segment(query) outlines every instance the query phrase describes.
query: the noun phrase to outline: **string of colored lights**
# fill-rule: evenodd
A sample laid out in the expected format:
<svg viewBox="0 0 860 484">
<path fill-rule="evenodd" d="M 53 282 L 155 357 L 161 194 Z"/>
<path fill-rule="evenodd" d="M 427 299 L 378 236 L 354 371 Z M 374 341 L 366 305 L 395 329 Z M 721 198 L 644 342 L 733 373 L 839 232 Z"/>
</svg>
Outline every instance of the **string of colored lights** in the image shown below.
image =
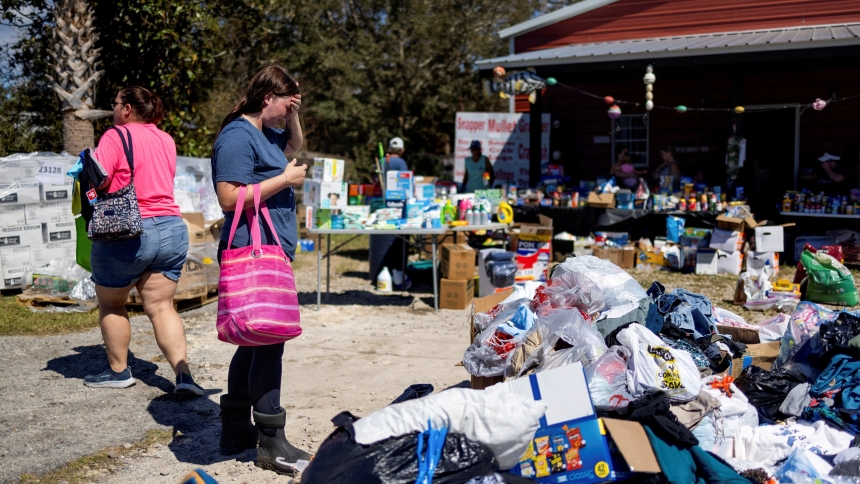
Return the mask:
<svg viewBox="0 0 860 484">
<path fill-rule="evenodd" d="M 805 104 L 789 103 L 781 107 L 769 107 L 746 110 L 743 106 L 738 106 L 734 108 L 689 108 L 683 105 L 676 106 L 654 105 L 654 109 L 669 110 L 677 111 L 681 113 L 689 111 L 718 112 L 733 112 L 739 114 L 746 112 L 765 112 L 786 109 L 793 109 L 797 107 L 802 107 L 804 111 L 810 107 L 817 110 L 821 110 L 828 105 L 839 102 L 860 98 L 860 94 L 825 100 L 818 99 L 810 103 Z M 548 86 L 558 86 L 578 92 L 588 97 L 602 100 L 608 104 L 623 105 L 632 105 L 634 110 L 645 103 L 627 101 L 613 98 L 612 96 L 601 96 L 557 81 L 551 77 L 546 79 Z"/>
</svg>

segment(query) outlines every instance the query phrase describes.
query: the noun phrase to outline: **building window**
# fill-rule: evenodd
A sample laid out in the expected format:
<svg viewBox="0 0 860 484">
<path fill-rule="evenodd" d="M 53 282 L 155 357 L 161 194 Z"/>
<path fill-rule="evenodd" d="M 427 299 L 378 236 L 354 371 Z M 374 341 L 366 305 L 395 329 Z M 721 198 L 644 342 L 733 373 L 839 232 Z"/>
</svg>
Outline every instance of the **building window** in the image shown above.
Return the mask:
<svg viewBox="0 0 860 484">
<path fill-rule="evenodd" d="M 615 163 L 617 160 L 616 154 L 618 149 L 626 147 L 630 154 L 632 164 L 637 168 L 648 168 L 649 164 L 649 160 L 650 116 L 638 114 L 631 115 L 622 115 L 618 118 L 611 121 L 612 125 L 611 129 L 612 139 L 611 163 Z"/>
</svg>

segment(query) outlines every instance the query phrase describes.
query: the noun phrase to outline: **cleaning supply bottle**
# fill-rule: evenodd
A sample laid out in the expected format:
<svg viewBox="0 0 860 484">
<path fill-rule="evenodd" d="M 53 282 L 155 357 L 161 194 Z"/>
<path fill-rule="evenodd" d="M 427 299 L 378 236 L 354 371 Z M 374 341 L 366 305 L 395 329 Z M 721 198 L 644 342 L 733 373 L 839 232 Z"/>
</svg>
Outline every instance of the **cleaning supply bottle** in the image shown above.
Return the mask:
<svg viewBox="0 0 860 484">
<path fill-rule="evenodd" d="M 480 206 L 478 225 L 485 225 L 489 224 L 489 214 L 486 210 L 484 205 L 482 203 Z"/>
<path fill-rule="evenodd" d="M 497 216 L 499 222 L 507 224 L 513 222 L 513 209 L 509 203 L 502 201 L 499 205 Z"/>
<path fill-rule="evenodd" d="M 466 220 L 469 226 L 470 225 L 477 225 L 475 216 L 475 212 L 473 209 L 469 208 L 466 212 Z"/>
<path fill-rule="evenodd" d="M 382 268 L 377 278 L 377 290 L 380 292 L 385 292 L 389 293 L 393 291 L 392 282 L 392 277 L 387 267 L 387 266 Z"/>
<path fill-rule="evenodd" d="M 442 211 L 442 224 L 449 224 L 457 219 L 457 210 L 452 204 L 450 199 L 447 199 Z"/>
</svg>

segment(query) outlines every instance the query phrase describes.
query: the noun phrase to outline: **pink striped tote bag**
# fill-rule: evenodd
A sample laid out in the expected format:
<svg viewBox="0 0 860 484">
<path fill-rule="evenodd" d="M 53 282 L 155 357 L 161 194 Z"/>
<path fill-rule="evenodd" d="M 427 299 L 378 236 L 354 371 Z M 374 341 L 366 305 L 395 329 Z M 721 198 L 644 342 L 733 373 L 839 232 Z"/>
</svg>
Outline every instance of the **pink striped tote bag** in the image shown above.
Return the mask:
<svg viewBox="0 0 860 484">
<path fill-rule="evenodd" d="M 259 185 L 253 185 L 254 201 L 254 210 L 249 209 L 244 212 L 250 228 L 251 246 L 231 249 L 241 212 L 234 215 L 227 248 L 223 251 L 220 271 L 217 325 L 218 337 L 222 341 L 241 346 L 256 346 L 276 344 L 295 338 L 301 334 L 299 306 L 295 282 L 290 261 L 283 250 L 265 203 L 261 203 Z M 262 245 L 259 218 L 261 214 L 279 245 Z M 245 198 L 247 187 L 241 186 L 238 192 L 237 208 L 241 206 Z"/>
</svg>

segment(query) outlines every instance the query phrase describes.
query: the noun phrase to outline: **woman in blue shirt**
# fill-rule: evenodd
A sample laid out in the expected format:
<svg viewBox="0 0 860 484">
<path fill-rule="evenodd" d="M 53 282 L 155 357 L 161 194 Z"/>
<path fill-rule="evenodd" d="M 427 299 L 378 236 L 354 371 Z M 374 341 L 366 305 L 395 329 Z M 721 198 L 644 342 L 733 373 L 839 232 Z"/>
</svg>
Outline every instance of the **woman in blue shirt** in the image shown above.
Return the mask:
<svg viewBox="0 0 860 484">
<path fill-rule="evenodd" d="M 465 173 L 463 181 L 464 193 L 473 193 L 477 190 L 488 188 L 492 188 L 495 177 L 493 168 L 488 158 L 482 155 L 482 147 L 480 141 L 474 139 L 469 147 L 473 156 L 465 158 Z M 489 173 L 489 181 L 485 186 L 484 179 L 484 173 Z"/>
<path fill-rule="evenodd" d="M 302 146 L 303 136 L 297 113 L 302 101 L 297 82 L 280 66 L 267 66 L 253 77 L 242 99 L 224 120 L 214 145 L 211 159 L 213 176 L 219 203 L 225 214 L 224 227 L 230 227 L 237 207 L 238 189 L 243 185 L 259 184 L 262 199 L 266 201 L 277 234 L 272 234 L 266 223 L 261 225 L 263 244 L 276 244 L 274 237 L 278 237 L 288 257 L 294 259 L 297 240 L 294 188 L 303 184 L 307 167 L 286 159 Z M 257 466 L 280 474 L 293 475 L 296 469 L 288 464 L 311 458 L 308 453 L 291 445 L 283 434 L 287 414 L 280 404 L 280 391 L 284 343 L 263 346 L 239 346 L 231 362 L 228 375 L 228 393 L 221 397 L 222 434 L 220 444 L 222 454 L 229 455 L 258 446 Z M 233 249 L 250 245 L 250 236 L 247 220 L 241 217 L 233 242 Z M 224 230 L 219 247 L 218 259 L 227 247 L 229 231 Z M 253 193 L 248 189 L 242 209 L 253 208 Z M 286 130 L 274 128 L 282 121 L 286 121 Z M 256 429 L 250 421 L 252 406 Z"/>
</svg>

